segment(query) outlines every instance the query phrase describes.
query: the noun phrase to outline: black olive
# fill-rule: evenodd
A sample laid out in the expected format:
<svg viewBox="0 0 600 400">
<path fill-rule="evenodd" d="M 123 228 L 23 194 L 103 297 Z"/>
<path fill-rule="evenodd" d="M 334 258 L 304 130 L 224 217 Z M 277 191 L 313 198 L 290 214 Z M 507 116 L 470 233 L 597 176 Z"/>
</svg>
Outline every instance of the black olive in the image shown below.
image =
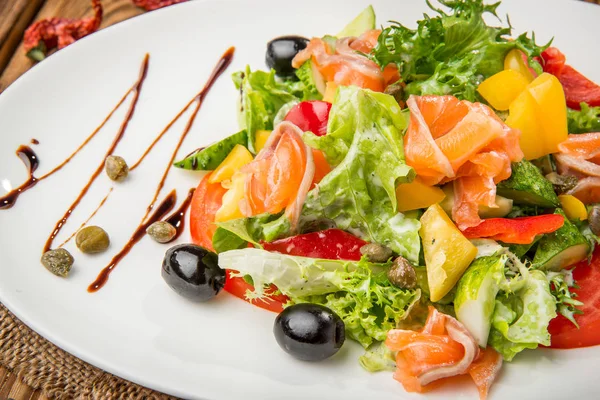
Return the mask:
<svg viewBox="0 0 600 400">
<path fill-rule="evenodd" d="M 266 63 L 269 68 L 274 69 L 277 75 L 284 77 L 294 76 L 295 69 L 292 66 L 292 61 L 296 54 L 307 47 L 309 40 L 303 37 L 297 36 L 284 36 L 272 40 L 267 44 L 266 59 Z"/>
<path fill-rule="evenodd" d="M 163 261 L 162 270 L 162 277 L 166 282 L 175 292 L 184 297 L 194 301 L 205 301 L 209 300 L 218 294 L 225 284 L 225 271 L 218 266 L 218 255 L 203 248 L 192 244 L 184 244 L 175 246 L 167 250 Z"/>
<path fill-rule="evenodd" d="M 345 326 L 340 317 L 328 308 L 317 304 L 301 303 L 303 304 L 292 305 L 279 314 L 275 321 L 273 331 L 276 339 L 281 348 L 289 354 L 298 359 L 306 361 L 318 361 L 323 360 L 337 353 L 345 341 Z"/>
</svg>

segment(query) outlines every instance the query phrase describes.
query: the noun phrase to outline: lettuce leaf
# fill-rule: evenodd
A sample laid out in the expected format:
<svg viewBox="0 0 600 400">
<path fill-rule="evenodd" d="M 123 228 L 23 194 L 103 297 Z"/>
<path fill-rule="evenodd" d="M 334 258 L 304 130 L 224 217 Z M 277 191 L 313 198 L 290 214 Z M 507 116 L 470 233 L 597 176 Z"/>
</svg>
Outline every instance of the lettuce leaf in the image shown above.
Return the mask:
<svg viewBox="0 0 600 400">
<path fill-rule="evenodd" d="M 262 248 L 260 242 L 263 241 L 269 242 L 285 236 L 290 230 L 290 223 L 288 218 L 282 213 L 274 215 L 267 213 L 247 218 L 243 218 L 222 222 L 215 223 L 218 227 L 213 237 L 213 247 L 217 253 L 246 247 L 249 242 L 258 248 Z"/>
<path fill-rule="evenodd" d="M 545 274 L 538 270 L 529 270 L 525 279 L 525 285 L 517 291 L 498 296 L 492 319 L 492 328 L 488 342 L 493 347 L 508 361 L 512 360 L 516 354 L 525 349 L 535 349 L 539 344 L 550 345 L 550 335 L 548 331 L 548 325 L 551 320 L 556 317 L 556 298 L 551 294 L 549 282 Z"/>
<path fill-rule="evenodd" d="M 300 222 L 303 227 L 324 219 L 333 221 L 338 228 L 348 231 L 366 240 L 380 243 L 389 247 L 415 264 L 419 262 L 420 240 L 418 234 L 420 226 L 417 219 L 398 213 L 395 189 L 399 183 L 412 181 L 415 171 L 404 163 L 403 133 L 407 123 L 396 101 L 391 96 L 354 87 L 340 87 L 330 114 L 328 135 L 319 137 L 307 132 L 304 139 L 310 146 L 322 150 L 333 165 L 337 165 L 320 183 L 317 187 L 309 192 L 302 211 Z"/>
<path fill-rule="evenodd" d="M 345 323 L 347 335 L 360 343 L 366 348 L 374 342 L 385 340 L 388 331 L 396 327 L 420 297 L 420 290 L 403 290 L 391 285 L 385 273 L 390 264 L 373 264 L 363 259 L 358 262 L 309 258 L 273 253 L 258 249 L 233 250 L 219 254 L 219 267 L 239 271 L 239 276 L 249 275 L 254 283 L 255 291 L 246 293 L 247 298 L 261 298 L 264 294 L 264 288 L 270 284 L 275 284 L 282 293 L 290 297 L 290 304 L 307 302 L 324 305 L 334 311 Z"/>
<path fill-rule="evenodd" d="M 394 62 L 399 68 L 404 81 L 407 85 L 404 95 L 419 94 L 454 95 L 462 99 L 473 101 L 479 99 L 475 88 L 486 78 L 502 70 L 505 56 L 511 50 L 516 48 L 525 52 L 529 57 L 531 65 L 539 69 L 539 65 L 533 58 L 541 53 L 545 47 L 536 46 L 534 38 L 529 38 L 524 34 L 510 41 L 511 27 L 493 27 L 486 24 L 482 16 L 487 13 L 497 16 L 496 9 L 500 3 L 487 5 L 481 0 L 464 1 L 460 0 L 441 0 L 440 3 L 450 9 L 450 13 L 431 7 L 437 15 L 432 16 L 426 15 L 424 19 L 419 21 L 416 29 L 411 29 L 397 22 L 385 29 L 379 37 L 377 45 L 369 56 L 382 67 Z"/>
<path fill-rule="evenodd" d="M 248 136 L 248 150 L 255 152 L 254 144 L 256 131 L 261 130 L 272 130 L 274 126 L 273 122 L 279 110 L 284 104 L 301 100 L 304 90 L 303 85 L 300 81 L 284 80 L 276 78 L 274 69 L 269 72 L 261 71 L 252 71 L 248 65 L 245 71 L 240 71 L 233 74 L 232 78 L 236 87 L 240 92 L 240 100 L 239 117 L 240 129 L 246 129 Z"/>
<path fill-rule="evenodd" d="M 568 109 L 567 112 L 568 128 L 568 132 L 572 134 L 577 134 L 593 132 L 600 132 L 600 107 L 590 107 L 587 103 L 583 102 L 581 104 L 581 110 Z"/>
</svg>

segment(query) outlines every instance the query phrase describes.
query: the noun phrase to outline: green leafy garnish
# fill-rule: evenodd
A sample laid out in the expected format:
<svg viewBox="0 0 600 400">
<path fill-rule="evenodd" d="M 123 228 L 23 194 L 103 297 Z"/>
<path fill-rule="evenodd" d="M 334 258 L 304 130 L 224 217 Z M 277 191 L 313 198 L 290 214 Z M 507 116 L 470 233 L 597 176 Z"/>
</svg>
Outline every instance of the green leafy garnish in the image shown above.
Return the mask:
<svg viewBox="0 0 600 400">
<path fill-rule="evenodd" d="M 539 68 L 539 64 L 532 58 L 538 56 L 547 46 L 536 46 L 534 35 L 530 39 L 525 33 L 512 41 L 509 37 L 512 27 L 493 27 L 486 24 L 483 17 L 486 13 L 497 17 L 496 10 L 500 3 L 487 5 L 481 0 L 440 0 L 440 3 L 450 9 L 450 13 L 435 8 L 428 2 L 429 7 L 438 15 L 433 16 L 425 15 L 425 19 L 418 21 L 417 29 L 411 29 L 397 22 L 382 31 L 377 44 L 369 57 L 383 67 L 391 63 L 398 65 L 403 80 L 406 84 L 405 95 L 416 94 L 453 95 L 461 99 L 472 101 L 478 100 L 477 87 L 483 80 L 503 70 L 504 58 L 509 51 L 516 48 L 524 52 L 529 58 L 531 65 Z"/>
<path fill-rule="evenodd" d="M 581 102 L 581 110 L 568 109 L 567 112 L 568 128 L 568 132 L 572 134 L 577 134 L 593 132 L 600 132 L 600 107 L 590 107 L 587 103 Z"/>
<path fill-rule="evenodd" d="M 576 295 L 575 293 L 571 293 L 570 288 L 578 288 L 573 278 L 572 270 L 562 270 L 558 272 L 548 272 L 547 277 L 550 283 L 550 287 L 551 293 L 556 300 L 557 308 L 558 313 L 562 315 L 574 324 L 578 328 L 580 328 L 574 318 L 574 314 L 583 314 L 583 311 L 582 311 L 576 307 L 582 307 L 583 303 L 575 299 Z"/>
</svg>

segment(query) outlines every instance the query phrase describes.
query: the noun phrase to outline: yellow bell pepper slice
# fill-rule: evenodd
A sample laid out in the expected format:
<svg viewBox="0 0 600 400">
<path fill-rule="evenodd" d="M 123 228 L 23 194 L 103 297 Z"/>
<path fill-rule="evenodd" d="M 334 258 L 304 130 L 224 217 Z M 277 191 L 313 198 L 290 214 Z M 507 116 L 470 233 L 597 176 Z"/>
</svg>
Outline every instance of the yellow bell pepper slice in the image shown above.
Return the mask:
<svg viewBox="0 0 600 400">
<path fill-rule="evenodd" d="M 442 201 L 446 196 L 444 192 L 441 188 L 434 186 L 429 186 L 425 184 L 417 178 L 409 183 L 400 184 L 397 188 L 396 192 L 398 207 L 398 211 L 402 212 L 425 208 Z"/>
<path fill-rule="evenodd" d="M 249 163 L 253 160 L 253 157 L 246 147 L 238 144 L 231 151 L 221 163 L 212 173 L 209 179 L 209 183 L 219 183 L 231 179 L 235 173 L 241 169 L 245 165 Z"/>
<path fill-rule="evenodd" d="M 334 101 L 338 86 L 335 82 L 327 82 L 326 87 L 325 93 L 323 97 L 323 101 L 331 103 L 335 102 Z"/>
<path fill-rule="evenodd" d="M 430 300 L 434 302 L 441 300 L 455 285 L 477 254 L 477 249 L 458 229 L 438 204 L 434 204 L 428 208 L 420 219 L 421 227 L 419 233 L 422 239 L 424 256 L 430 292 Z"/>
<path fill-rule="evenodd" d="M 255 149 L 257 153 L 263 148 L 270 135 L 272 131 L 268 130 L 257 130 L 255 134 Z"/>
<path fill-rule="evenodd" d="M 505 122 L 510 127 L 521 130 L 520 145 L 527 160 L 535 159 L 558 151 L 558 144 L 568 139 L 567 122 L 567 112 L 564 92 L 560 81 L 551 74 L 543 73 L 527 86 L 525 90 L 512 102 L 509 108 L 509 115 Z"/>
<path fill-rule="evenodd" d="M 240 172 L 236 172 L 231 179 L 230 188 L 224 195 L 222 199 L 222 205 L 216 213 L 215 216 L 215 222 L 219 222 L 228 221 L 234 219 L 243 218 L 244 216 L 241 211 L 239 205 L 240 201 L 244 198 L 245 190 L 246 174 Z"/>
<path fill-rule="evenodd" d="M 525 62 L 523 58 L 523 54 L 519 49 L 514 49 L 509 52 L 505 58 L 504 63 L 504 70 L 513 70 L 520 73 L 527 81 L 528 83 L 533 81 L 534 77 L 528 66 Z"/>
<path fill-rule="evenodd" d="M 488 78 L 479 85 L 477 90 L 481 95 L 491 106 L 497 110 L 508 110 L 510 105 L 528 85 L 527 79 L 519 72 L 509 69 L 500 72 Z"/>
<path fill-rule="evenodd" d="M 587 220 L 588 216 L 587 210 L 585 206 L 580 200 L 575 197 L 571 195 L 559 195 L 558 198 L 565 213 L 568 219 L 573 220 L 579 219 L 580 220 Z"/>
</svg>

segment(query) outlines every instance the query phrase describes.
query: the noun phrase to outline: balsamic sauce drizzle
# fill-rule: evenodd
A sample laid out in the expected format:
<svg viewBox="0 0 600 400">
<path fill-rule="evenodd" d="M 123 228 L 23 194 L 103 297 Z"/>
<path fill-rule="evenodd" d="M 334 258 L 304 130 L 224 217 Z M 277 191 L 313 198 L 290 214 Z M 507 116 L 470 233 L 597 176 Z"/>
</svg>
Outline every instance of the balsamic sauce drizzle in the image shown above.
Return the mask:
<svg viewBox="0 0 600 400">
<path fill-rule="evenodd" d="M 140 158 L 129 170 L 136 169 L 153 148 L 183 114 L 188 110 L 191 105 L 196 104 L 191 114 L 175 148 L 172 153 L 168 163 L 158 184 L 153 198 L 147 208 L 146 212 L 139 225 L 127 243 L 121 250 L 101 272 L 93 283 L 89 285 L 88 292 L 92 293 L 97 291 L 103 287 L 118 264 L 129 252 L 133 246 L 143 237 L 148 226 L 162 218 L 166 212 L 157 219 L 155 219 L 162 211 L 165 204 L 174 193 L 174 191 L 162 202 L 149 219 L 148 216 L 153 209 L 158 198 L 163 188 L 170 171 L 173 163 L 183 143 L 190 131 L 206 96 L 216 81 L 224 72 L 231 63 L 235 51 L 235 47 L 230 47 L 222 56 L 219 60 L 201 91 L 191 100 L 187 103 L 184 107 L 154 140 Z M 177 212 L 172 217 L 174 222 L 183 227 L 183 217 L 192 197 L 192 191 L 191 189 L 185 201 Z"/>
<path fill-rule="evenodd" d="M 180 206 L 175 212 L 165 219 L 165 221 L 173 226 L 176 230 L 176 234 L 172 240 L 176 240 L 183 233 L 185 226 L 185 216 L 188 209 L 192 200 L 195 188 L 190 189 L 186 198 Z"/>
<path fill-rule="evenodd" d="M 28 146 L 22 145 L 16 150 L 16 154 L 21 160 L 27 168 L 29 177 L 26 181 L 16 188 L 10 191 L 5 195 L 0 198 L 0 210 L 12 208 L 22 193 L 35 186 L 40 181 L 33 175 L 39 165 L 39 159 L 34 151 Z"/>
<path fill-rule="evenodd" d="M 81 191 L 78 196 L 69 207 L 62 217 L 56 223 L 55 227 L 48 238 L 43 249 L 44 253 L 51 249 L 54 240 L 68 220 L 71 215 L 88 191 L 103 170 L 106 157 L 112 154 L 123 137 L 130 121 L 133 116 L 144 81 L 147 75 L 149 60 L 149 54 L 146 54 L 142 64 L 138 80 L 131 89 L 134 95 L 124 119 L 113 141 L 95 170 L 86 184 Z M 56 168 L 62 168 L 63 164 Z M 107 118 L 103 123 L 107 122 Z"/>
</svg>

